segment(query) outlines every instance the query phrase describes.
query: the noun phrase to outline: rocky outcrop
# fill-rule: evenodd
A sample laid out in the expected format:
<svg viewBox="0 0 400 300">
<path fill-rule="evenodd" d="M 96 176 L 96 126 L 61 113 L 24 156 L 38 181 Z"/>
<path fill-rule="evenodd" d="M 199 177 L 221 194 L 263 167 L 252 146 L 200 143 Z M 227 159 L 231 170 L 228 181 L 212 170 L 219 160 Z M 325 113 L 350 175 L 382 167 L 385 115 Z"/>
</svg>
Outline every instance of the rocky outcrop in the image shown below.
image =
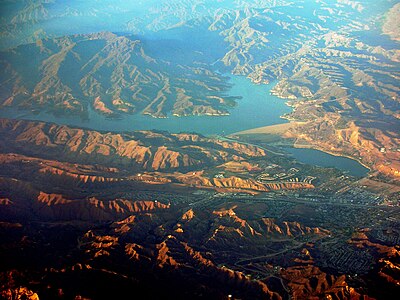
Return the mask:
<svg viewBox="0 0 400 300">
<path fill-rule="evenodd" d="M 194 218 L 195 216 L 195 214 L 193 210 L 191 209 L 190 209 L 184 213 L 181 218 L 183 220 L 188 222 Z"/>
<path fill-rule="evenodd" d="M 8 289 L 0 292 L 1 299 L 8 300 L 12 300 L 17 299 L 17 300 L 21 299 L 32 300 L 39 300 L 39 298 L 38 294 L 32 291 L 25 287 L 19 287 L 21 288 L 13 289 Z"/>
<path fill-rule="evenodd" d="M 95 198 L 83 199 L 67 199 L 63 196 L 58 194 L 47 194 L 43 192 L 40 192 L 35 203 L 33 204 L 34 212 L 39 216 L 46 219 L 69 220 L 112 220 L 129 215 L 129 214 L 149 211 L 153 211 L 159 209 L 166 209 L 170 206 L 158 202 L 150 201 L 135 201 L 122 199 L 108 200 L 100 200 Z"/>
<path fill-rule="evenodd" d="M 264 192 L 280 190 L 313 189 L 314 185 L 308 183 L 302 182 L 287 182 L 265 183 L 260 183 L 255 180 L 256 179 L 248 178 L 247 179 L 233 176 L 226 178 L 210 178 L 204 177 L 201 173 L 192 175 L 191 173 L 189 174 L 183 174 L 176 177 L 177 180 L 182 183 L 200 188 L 202 187 L 207 188 L 211 187 L 216 189 L 241 191 L 239 190 L 248 191 L 255 191 Z"/>
<path fill-rule="evenodd" d="M 292 292 L 293 297 L 300 299 L 318 299 L 325 298 L 348 299 L 354 299 L 358 300 L 365 299 L 365 296 L 360 294 L 346 282 L 346 275 L 336 276 L 327 274 L 316 267 L 310 266 L 300 266 L 298 267 L 293 267 L 283 270 L 281 274 L 283 278 L 289 282 L 288 285 Z M 371 299 L 367 295 L 367 299 Z"/>
<path fill-rule="evenodd" d="M 37 218 L 41 220 L 59 220 L 68 221 L 72 220 L 101 221 L 113 220 L 126 217 L 133 214 L 169 209 L 170 205 L 162 203 L 158 201 L 142 200 L 112 199 L 99 199 L 95 197 L 75 198 L 58 194 L 31 190 L 31 187 L 22 183 L 5 181 L 8 190 L 5 194 L 9 193 L 13 195 L 13 201 L 8 198 L 0 198 L 0 205 L 2 208 L 2 217 L 7 218 Z"/>
<path fill-rule="evenodd" d="M 273 240 L 277 241 L 306 235 L 310 236 L 314 235 L 327 236 L 330 231 L 319 228 L 311 228 L 303 225 L 297 222 L 292 222 L 280 221 L 269 218 L 263 218 L 259 220 L 246 220 L 238 216 L 233 208 L 226 210 L 213 211 L 212 225 L 209 232 L 206 237 L 206 244 L 213 248 L 224 249 L 229 249 L 229 247 L 236 247 L 233 245 L 239 245 L 247 247 L 256 253 L 261 255 L 262 251 L 262 245 Z"/>
</svg>

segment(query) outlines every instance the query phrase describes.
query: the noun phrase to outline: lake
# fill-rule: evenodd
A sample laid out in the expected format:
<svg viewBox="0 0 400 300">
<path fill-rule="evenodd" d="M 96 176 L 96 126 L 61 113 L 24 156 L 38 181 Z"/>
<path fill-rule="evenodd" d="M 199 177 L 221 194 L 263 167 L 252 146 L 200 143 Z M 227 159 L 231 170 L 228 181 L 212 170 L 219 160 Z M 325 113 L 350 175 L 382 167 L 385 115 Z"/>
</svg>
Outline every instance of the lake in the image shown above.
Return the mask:
<svg viewBox="0 0 400 300">
<path fill-rule="evenodd" d="M 256 85 L 244 76 L 230 76 L 230 82 L 233 86 L 229 92 L 228 96 L 241 96 L 242 99 L 237 100 L 237 105 L 230 110 L 230 116 L 203 116 L 171 117 L 164 119 L 158 119 L 145 115 L 126 115 L 118 119 L 110 119 L 89 109 L 89 120 L 83 120 L 79 117 L 58 117 L 44 113 L 35 115 L 13 109 L 0 109 L 0 117 L 36 120 L 51 122 L 73 126 L 89 128 L 97 130 L 112 131 L 159 130 L 166 130 L 174 133 L 185 132 L 195 132 L 207 135 L 225 135 L 249 129 L 288 122 L 280 117 L 286 113 L 290 113 L 292 109 L 286 105 L 284 100 L 278 98 L 270 93 L 273 83 L 266 85 Z M 301 162 L 324 167 L 334 167 L 354 176 L 364 177 L 369 170 L 355 160 L 343 157 L 331 155 L 318 150 L 308 149 L 289 148 L 285 150 Z"/>
<path fill-rule="evenodd" d="M 358 162 L 350 158 L 332 155 L 318 150 L 305 148 L 284 148 L 285 151 L 289 153 L 297 160 L 304 163 L 324 167 L 333 167 L 341 170 L 346 172 L 350 175 L 358 177 L 365 177 L 370 170 Z"/>
<path fill-rule="evenodd" d="M 229 92 L 229 96 L 240 96 L 243 98 L 237 100 L 237 104 L 234 108 L 230 109 L 230 115 L 226 116 L 195 116 L 177 117 L 171 116 L 165 119 L 159 119 L 144 115 L 139 114 L 131 115 L 123 115 L 121 118 L 115 119 L 108 118 L 101 114 L 89 109 L 89 120 L 83 120 L 78 116 L 58 117 L 48 114 L 42 113 L 35 115 L 26 112 L 4 109 L 0 112 L 0 116 L 5 117 L 11 116 L 21 119 L 39 120 L 61 124 L 89 128 L 97 130 L 114 131 L 157 130 L 166 130 L 173 133 L 186 132 L 197 132 L 205 135 L 220 134 L 218 135 L 228 134 L 248 129 L 265 126 L 283 123 L 288 121 L 279 117 L 285 114 L 291 112 L 291 108 L 285 104 L 285 101 L 269 93 L 274 83 L 266 85 L 259 85 L 253 84 L 250 80 L 243 76 L 230 76 L 230 82 L 233 86 Z"/>
</svg>

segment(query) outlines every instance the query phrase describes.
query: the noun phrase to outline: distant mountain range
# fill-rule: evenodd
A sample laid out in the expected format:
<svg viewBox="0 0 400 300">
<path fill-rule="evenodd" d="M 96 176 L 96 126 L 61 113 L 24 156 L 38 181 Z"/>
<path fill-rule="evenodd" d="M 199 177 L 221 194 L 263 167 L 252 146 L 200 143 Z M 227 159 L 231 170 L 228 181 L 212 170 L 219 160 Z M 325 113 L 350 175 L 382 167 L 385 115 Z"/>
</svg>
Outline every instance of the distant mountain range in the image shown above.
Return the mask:
<svg viewBox="0 0 400 300">
<path fill-rule="evenodd" d="M 34 44 L 19 47 L 12 51 L 0 54 L 3 71 L 1 75 L 3 106 L 14 106 L 39 109 L 55 113 L 75 113 L 83 115 L 90 108 L 102 114 L 109 115 L 138 112 L 160 118 L 166 117 L 171 113 L 176 116 L 191 115 L 220 115 L 228 113 L 227 108 L 234 105 L 234 98 L 223 95 L 230 88 L 224 77 L 219 76 L 208 67 L 200 66 L 185 66 L 155 59 L 147 55 L 142 44 L 139 40 L 110 33 L 82 35 L 55 39 L 41 40 Z"/>
</svg>

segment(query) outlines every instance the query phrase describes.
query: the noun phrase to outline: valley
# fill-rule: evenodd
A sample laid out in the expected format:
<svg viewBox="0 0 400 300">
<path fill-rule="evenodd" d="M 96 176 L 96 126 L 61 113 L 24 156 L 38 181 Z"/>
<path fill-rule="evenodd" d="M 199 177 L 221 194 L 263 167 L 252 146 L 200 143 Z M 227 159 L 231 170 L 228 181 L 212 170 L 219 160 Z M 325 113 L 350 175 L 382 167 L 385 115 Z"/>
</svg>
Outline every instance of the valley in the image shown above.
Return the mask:
<svg viewBox="0 0 400 300">
<path fill-rule="evenodd" d="M 396 1 L 304 0 L 214 1 L 210 0 L 102 1 L 25 0 L 0 2 L 0 299 L 120 299 L 141 297 L 149 299 L 393 299 L 399 294 L 400 278 L 400 121 L 400 56 L 398 24 L 399 5 Z"/>
<path fill-rule="evenodd" d="M 373 278 L 384 284 L 389 294 L 395 291 L 396 278 L 382 262 L 396 263 L 398 247 L 389 241 L 397 234 L 398 206 L 387 202 L 394 198 L 393 190 L 371 192 L 358 177 L 347 176 L 338 170 L 302 164 L 284 155 L 234 141 L 226 141 L 194 134 L 171 134 L 167 132 L 143 131 L 124 133 L 101 132 L 40 122 L 1 119 L 0 125 L 0 206 L 0 233 L 3 241 L 0 250 L 0 257 L 9 271 L 0 273 L 3 279 L 2 293 L 29 293 L 33 289 L 44 299 L 84 297 L 97 298 L 121 296 L 133 287 L 150 297 L 160 297 L 166 290 L 148 288 L 153 285 L 171 287 L 182 281 L 187 288 L 174 290 L 168 297 L 182 298 L 189 294 L 195 298 L 209 297 L 223 299 L 232 293 L 236 298 L 286 299 L 292 295 L 303 297 L 343 294 L 355 297 L 376 295 L 378 286 L 364 281 Z M 355 247 L 358 243 L 373 253 L 366 256 Z M 296 272 L 302 272 L 302 284 L 308 289 L 299 289 Z M 321 290 L 310 283 L 318 278 L 325 287 Z M 351 266 L 344 264 L 342 255 L 355 261 Z M 15 284 L 30 288 L 19 292 L 12 289 Z M 100 290 L 91 289 L 95 281 L 104 283 Z M 362 238 L 353 235 L 360 230 L 364 231 Z M 37 261 L 35 257 L 42 252 L 43 260 Z M 333 243 L 340 250 L 331 251 Z M 112 288 L 106 282 L 113 282 Z"/>
</svg>

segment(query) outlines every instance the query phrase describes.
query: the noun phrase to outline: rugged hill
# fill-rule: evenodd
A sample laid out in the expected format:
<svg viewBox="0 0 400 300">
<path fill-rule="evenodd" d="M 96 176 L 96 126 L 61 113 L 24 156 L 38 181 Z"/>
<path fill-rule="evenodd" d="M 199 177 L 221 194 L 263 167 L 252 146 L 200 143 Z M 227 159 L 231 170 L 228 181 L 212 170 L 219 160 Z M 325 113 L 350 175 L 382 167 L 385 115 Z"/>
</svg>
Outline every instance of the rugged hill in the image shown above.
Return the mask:
<svg viewBox="0 0 400 300">
<path fill-rule="evenodd" d="M 86 115 L 89 109 L 105 115 L 113 116 L 123 113 L 141 113 L 164 119 L 169 113 L 177 116 L 190 115 L 223 115 L 228 113 L 227 108 L 234 104 L 233 98 L 223 95 L 229 87 L 224 77 L 218 76 L 209 68 L 202 66 L 186 66 L 155 59 L 147 55 L 142 43 L 136 37 L 122 36 L 106 32 L 97 34 L 79 35 L 55 39 L 47 39 L 39 40 L 34 44 L 25 45 L 0 54 L 1 67 L 4 71 L 1 75 L 2 86 L 0 93 L 2 105 L 37 109 L 57 113 L 70 113 Z"/>
<path fill-rule="evenodd" d="M 0 124 L 0 134 L 2 138 L 0 148 L 2 152 L 10 152 L 14 151 L 22 154 L 71 162 L 87 163 L 99 163 L 103 165 L 118 166 L 134 170 L 183 170 L 216 165 L 229 160 L 240 160 L 246 157 L 259 157 L 266 156 L 265 151 L 258 147 L 232 142 L 223 142 L 198 135 L 178 134 L 170 134 L 166 132 L 139 131 L 132 133 L 110 133 L 74 128 L 46 123 L 1 119 Z"/>
<path fill-rule="evenodd" d="M 258 9 L 236 12 L 221 12 L 210 25 L 209 30 L 220 32 L 229 44 L 229 50 L 221 60 L 222 65 L 230 67 L 233 73 L 249 76 L 255 83 L 278 81 L 272 91 L 277 96 L 288 100 L 294 111 L 285 117 L 291 121 L 299 123 L 286 135 L 297 140 L 297 145 L 306 145 L 360 159 L 374 169 L 391 178 L 399 178 L 399 136 L 397 132 L 400 127 L 399 116 L 399 48 L 397 43 L 375 38 L 375 31 L 382 31 L 376 24 L 368 9 L 360 3 L 352 4 L 342 1 L 334 7 L 326 3 L 297 2 L 288 6 L 262 10 Z M 386 31 L 396 11 L 397 6 L 393 6 L 384 26 Z"/>
<path fill-rule="evenodd" d="M 363 229 L 346 242 L 350 248 L 354 244 L 354 249 L 366 247 L 380 262 L 368 275 L 341 275 L 323 265 L 318 257 L 340 250 L 336 244 L 332 246 L 330 235 L 335 233 L 319 227 L 310 227 L 296 221 L 288 221 L 284 218 L 258 218 L 243 209 L 243 205 L 224 204 L 216 205 L 215 209 L 183 207 L 173 204 L 168 206 L 141 206 L 125 215 L 115 214 L 105 222 L 97 220 L 81 222 L 81 215 L 71 214 L 68 223 L 59 215 L 50 220 L 25 218 L 21 223 L 0 222 L 0 232 L 3 242 L 0 248 L 0 256 L 6 262 L 0 271 L 1 284 L 0 292 L 3 299 L 9 299 L 7 295 L 25 294 L 43 299 L 57 299 L 83 297 L 94 299 L 103 299 L 111 297 L 121 297 L 133 288 L 142 295 L 152 298 L 184 299 L 188 297 L 202 299 L 226 299 L 229 295 L 242 299 L 287 299 L 289 295 L 301 299 L 336 297 L 340 299 L 369 299 L 377 294 L 377 282 L 368 282 L 367 286 L 364 280 L 377 280 L 381 286 L 385 286 L 385 297 L 396 291 L 398 256 L 398 246 L 389 246 L 384 242 L 374 240 L 373 236 L 381 233 Z M 40 194 L 39 199 L 58 199 L 59 206 L 67 204 L 55 196 Z M 21 262 L 23 267 L 16 270 L 5 272 L 8 266 L 16 267 Z M 387 237 L 396 236 L 396 232 L 392 230 L 383 233 Z M 343 253 L 335 258 L 340 262 L 349 254 Z M 331 264 L 332 257 L 323 261 Z M 41 260 L 35 259 L 40 252 Z M 326 250 L 321 250 L 321 245 L 325 245 Z"/>
<path fill-rule="evenodd" d="M 247 76 L 256 84 L 274 83 L 272 93 L 288 101 L 295 111 L 285 117 L 292 121 L 281 134 L 300 146 L 312 147 L 355 158 L 371 167 L 380 181 L 365 179 L 359 182 L 340 171 L 301 164 L 271 148 L 190 133 L 173 134 L 159 131 L 105 132 L 40 122 L 9 119 L 0 119 L 0 299 L 119 299 L 141 297 L 153 299 L 395 299 L 399 293 L 400 248 L 399 193 L 387 182 L 399 176 L 399 67 L 400 59 L 395 1 L 222 0 L 100 1 L 25 0 L 0 3 L 0 108 L 11 112 L 9 118 L 38 113 L 37 117 L 68 114 L 87 118 L 99 113 L 112 119 L 124 114 L 146 114 L 157 118 L 192 115 L 225 115 L 234 106 L 236 98 L 227 96 L 230 87 L 224 72 Z M 372 193 L 364 184 L 375 185 Z"/>
<path fill-rule="evenodd" d="M 147 14 L 143 19 L 136 16 L 131 6 L 125 7 L 117 0 L 108 8 L 111 16 L 121 9 L 129 20 L 123 24 L 132 30 L 143 35 L 144 39 L 107 33 L 76 35 L 54 39 L 37 39 L 35 43 L 0 53 L 3 71 L 0 93 L 0 102 L 4 105 L 35 109 L 40 111 L 80 113 L 87 118 L 89 109 L 110 116 L 127 113 L 141 113 L 161 118 L 173 115 L 226 115 L 235 100 L 224 94 L 229 88 L 224 77 L 217 75 L 216 70 L 248 76 L 255 83 L 276 82 L 273 92 L 277 96 L 288 100 L 295 111 L 286 116 L 289 120 L 302 122 L 290 132 L 289 136 L 297 140 L 297 145 L 305 142 L 310 146 L 360 159 L 379 173 L 391 178 L 398 178 L 399 172 L 398 132 L 399 124 L 399 52 L 393 22 L 398 6 L 385 1 L 334 1 L 330 2 L 296 1 L 241 1 L 237 2 L 221 1 L 216 5 L 206 1 L 188 0 L 142 5 Z M 45 26 L 41 20 L 62 19 L 73 16 L 79 20 L 89 14 L 95 19 L 105 17 L 103 5 L 96 12 L 92 2 L 85 5 L 86 10 L 76 9 L 77 3 L 67 4 L 59 2 L 31 1 L 19 7 L 12 5 L 11 24 L 34 24 Z"/>
<path fill-rule="evenodd" d="M 293 180 L 279 183 L 264 183 L 257 181 L 251 172 L 261 172 L 273 162 L 290 165 L 285 157 L 266 154 L 266 150 L 251 145 L 209 138 L 194 134 L 142 131 L 126 133 L 108 133 L 38 122 L 3 119 L 0 123 L 0 244 L 0 297 L 7 300 L 18 295 L 43 299 L 83 298 L 98 299 L 120 298 L 133 290 L 151 298 L 194 299 L 226 299 L 229 295 L 243 299 L 286 299 L 292 296 L 303 298 L 332 296 L 347 299 L 379 294 L 379 287 L 385 286 L 386 296 L 395 291 L 397 282 L 398 234 L 395 229 L 380 230 L 390 219 L 396 227 L 397 209 L 366 204 L 355 206 L 332 202 L 315 202 L 309 198 L 298 199 L 295 193 L 284 192 L 268 197 L 258 197 L 244 194 L 278 190 L 313 188 L 310 183 Z M 160 147 L 177 153 L 176 157 L 158 161 L 156 157 Z M 196 164 L 181 165 L 180 154 L 195 159 Z M 366 224 L 381 224 L 373 230 L 359 230 Z M 142 161 L 134 154 L 143 148 L 146 154 Z M 359 281 L 352 280 L 354 272 L 360 273 Z M 284 167 L 273 164 L 279 174 Z M 222 169 L 226 177 L 220 176 Z"/>
<path fill-rule="evenodd" d="M 283 137 L 296 139 L 295 143 L 301 147 L 314 147 L 334 153 L 356 158 L 368 166 L 379 174 L 385 175 L 388 181 L 394 179 L 395 183 L 399 181 L 400 175 L 400 153 L 397 148 L 400 143 L 400 139 L 396 131 L 397 127 L 397 122 L 378 122 L 372 123 L 372 121 L 360 122 L 349 122 L 346 124 L 340 124 L 339 128 L 336 127 L 337 124 L 334 116 L 330 114 L 321 118 L 320 123 L 309 122 L 300 126 L 296 126 L 283 133 Z"/>
<path fill-rule="evenodd" d="M 265 162 L 268 158 L 265 150 L 255 146 L 209 138 L 195 134 L 170 134 L 166 132 L 141 131 L 126 133 L 112 133 L 81 129 L 47 123 L 5 119 L 0 121 L 0 196 L 3 209 L 3 218 L 22 218 L 27 215 L 40 219 L 67 220 L 77 218 L 81 220 L 107 220 L 139 211 L 148 211 L 168 207 L 131 192 L 149 191 L 154 192 L 164 191 L 175 192 L 183 188 L 216 190 L 227 192 L 242 192 L 253 193 L 295 189 L 311 189 L 315 186 L 306 181 L 288 181 L 265 183 L 258 182 L 251 173 L 244 172 L 224 178 L 213 176 L 214 169 L 220 172 L 225 163 L 236 161 L 245 165 L 252 165 L 247 161 L 260 160 Z"/>
<path fill-rule="evenodd" d="M 63 229 L 71 243 L 68 249 L 58 248 L 55 239 L 52 243 L 53 250 L 57 253 L 73 254 L 73 260 L 66 259 L 58 266 L 54 265 L 41 272 L 47 279 L 41 280 L 35 289 L 41 297 L 48 298 L 50 294 L 57 300 L 60 296 L 55 294 L 60 288 L 65 295 L 76 295 L 80 293 L 87 297 L 101 298 L 97 292 L 92 292 L 88 289 L 93 283 L 89 281 L 87 287 L 76 287 L 76 279 L 85 276 L 89 279 L 99 273 L 113 281 L 120 291 L 108 288 L 106 294 L 113 293 L 118 296 L 125 291 L 124 281 L 128 278 L 134 282 L 134 286 L 139 285 L 145 286 L 153 284 L 158 286 L 158 290 L 149 290 L 144 294 L 154 296 L 167 291 L 160 282 L 166 280 L 173 287 L 180 285 L 168 298 L 176 297 L 181 298 L 186 294 L 196 298 L 209 297 L 221 300 L 229 294 L 248 299 L 282 299 L 286 296 L 270 290 L 267 284 L 259 280 L 253 280 L 241 272 L 216 264 L 220 252 L 228 253 L 232 248 L 232 241 L 239 240 L 258 247 L 246 249 L 246 253 L 256 254 L 267 245 L 274 244 L 267 232 L 260 228 L 258 233 L 244 228 L 251 228 L 247 221 L 235 216 L 233 209 L 214 213 L 208 210 L 183 211 L 173 207 L 158 211 L 131 211 L 129 218 L 114 217 L 116 221 L 100 230 L 94 229 L 86 230 L 86 225 L 68 228 L 61 224 L 46 229 L 46 236 L 41 237 L 37 236 L 26 243 L 29 249 L 36 238 L 56 239 L 55 230 Z M 294 235 L 326 235 L 319 229 L 309 229 L 300 224 L 287 224 L 287 230 L 280 231 L 274 220 L 270 220 L 268 225 L 276 228 L 274 234 L 280 245 L 293 242 L 295 238 L 289 230 L 299 231 Z M 18 281 L 18 276 L 14 273 L 3 283 L 12 286 L 11 279 Z M 53 260 L 46 252 L 44 265 L 53 265 Z M 20 242 L 16 240 L 7 244 L 8 250 Z M 17 235 L 29 227 L 15 228 Z M 215 237 L 215 231 L 220 232 L 219 237 Z M 243 228 L 236 231 L 231 230 L 236 227 Z M 4 229 L 7 224 L 2 224 L 0 230 Z M 41 199 L 49 196 L 40 195 Z M 241 232 L 241 236 L 237 236 L 237 232 Z M 207 242 L 212 238 L 215 242 Z M 221 222 L 226 224 L 222 227 Z"/>
</svg>

